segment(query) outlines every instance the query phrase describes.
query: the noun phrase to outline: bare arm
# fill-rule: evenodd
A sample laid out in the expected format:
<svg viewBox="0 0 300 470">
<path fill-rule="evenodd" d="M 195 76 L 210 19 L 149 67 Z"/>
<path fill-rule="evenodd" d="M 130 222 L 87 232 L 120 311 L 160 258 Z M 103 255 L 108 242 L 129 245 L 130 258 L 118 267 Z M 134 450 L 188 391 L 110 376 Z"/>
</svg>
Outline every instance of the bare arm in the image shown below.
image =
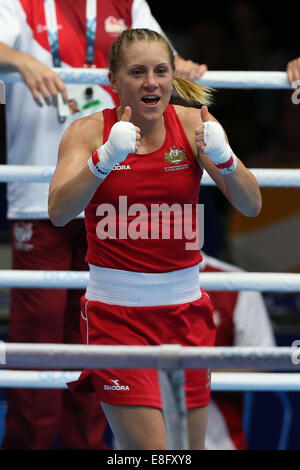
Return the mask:
<svg viewBox="0 0 300 470">
<path fill-rule="evenodd" d="M 96 113 L 86 118 L 77 120 L 72 123 L 65 133 L 60 144 L 57 166 L 50 186 L 48 206 L 50 219 L 54 225 L 64 225 L 81 213 L 87 206 L 98 187 L 116 164 L 125 160 L 128 154 L 136 152 L 140 144 L 140 130 L 130 122 L 131 116 L 131 108 L 127 105 L 120 121 L 112 126 L 107 142 L 102 145 L 103 125 L 103 113 Z M 95 158 L 90 158 L 93 153 Z"/>
<path fill-rule="evenodd" d="M 20 73 L 25 83 L 31 91 L 34 99 L 39 106 L 43 106 L 40 95 L 42 95 L 47 104 L 51 104 L 51 101 L 56 102 L 57 94 L 61 93 L 65 104 L 67 101 L 67 94 L 65 85 L 58 75 L 50 68 L 34 58 L 33 56 L 24 52 L 15 50 L 0 41 L 0 65 L 7 65 L 16 68 Z"/>
<path fill-rule="evenodd" d="M 94 116 L 93 116 L 73 122 L 66 131 L 60 143 L 57 167 L 55 171 L 50 185 L 48 205 L 49 215 L 53 224 L 59 226 L 63 226 L 81 213 L 87 206 L 102 181 L 91 172 L 87 162 L 91 155 L 103 142 L 100 141 L 102 122 Z"/>
<path fill-rule="evenodd" d="M 249 171 L 239 159 L 237 159 L 237 166 L 234 172 L 229 175 L 223 175 L 216 166 L 205 151 L 205 146 L 203 128 L 203 121 L 208 120 L 218 122 L 208 111 L 205 105 L 200 110 L 193 108 L 187 108 L 184 112 L 183 120 L 192 147 L 198 159 L 200 166 L 205 169 L 228 200 L 236 209 L 246 216 L 253 217 L 258 215 L 261 209 L 261 193 L 256 179 L 253 174 Z M 228 139 L 225 133 L 225 138 L 228 144 Z"/>
<path fill-rule="evenodd" d="M 255 217 L 260 213 L 262 202 L 261 195 L 257 181 L 253 174 L 249 171 L 239 159 L 236 170 L 230 175 L 222 175 L 208 156 L 200 152 L 199 155 L 199 163 L 207 172 L 231 204 L 235 208 L 244 215 L 250 217 Z"/>
</svg>

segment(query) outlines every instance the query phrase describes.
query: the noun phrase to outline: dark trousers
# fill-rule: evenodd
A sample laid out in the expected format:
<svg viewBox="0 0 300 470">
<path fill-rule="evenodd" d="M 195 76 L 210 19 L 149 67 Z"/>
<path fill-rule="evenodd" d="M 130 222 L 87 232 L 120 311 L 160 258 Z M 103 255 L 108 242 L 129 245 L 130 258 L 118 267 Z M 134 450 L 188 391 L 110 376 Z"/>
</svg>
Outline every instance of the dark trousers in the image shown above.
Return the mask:
<svg viewBox="0 0 300 470">
<path fill-rule="evenodd" d="M 107 423 L 101 408 L 93 393 L 89 394 L 72 393 L 68 390 L 34 389 L 6 389 L 7 405 L 6 431 L 2 445 L 3 449 L 21 449 L 42 450 L 57 447 L 67 449 L 108 449 L 107 445 L 103 442 L 103 436 Z M 80 344 L 80 299 L 84 292 L 76 290 L 54 289 L 11 289 L 10 328 L 9 341 L 21 343 L 59 343 Z M 86 253 L 86 237 L 83 219 L 77 219 L 62 227 L 55 227 L 47 220 L 13 221 L 11 225 L 13 269 L 36 270 L 87 270 L 88 266 L 83 259 Z"/>
</svg>

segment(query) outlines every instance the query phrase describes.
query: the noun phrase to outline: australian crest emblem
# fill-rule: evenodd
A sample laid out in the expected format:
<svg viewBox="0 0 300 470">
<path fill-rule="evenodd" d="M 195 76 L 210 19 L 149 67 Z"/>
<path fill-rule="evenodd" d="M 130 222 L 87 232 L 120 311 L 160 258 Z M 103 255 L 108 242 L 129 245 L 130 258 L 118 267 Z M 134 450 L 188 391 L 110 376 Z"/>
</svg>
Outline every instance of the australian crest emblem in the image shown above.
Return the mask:
<svg viewBox="0 0 300 470">
<path fill-rule="evenodd" d="M 175 147 L 171 147 L 170 152 L 166 152 L 165 155 L 165 161 L 169 163 L 175 164 L 179 164 L 185 160 L 186 160 L 187 157 L 184 149 L 181 149 L 177 148 L 174 146 Z"/>
</svg>

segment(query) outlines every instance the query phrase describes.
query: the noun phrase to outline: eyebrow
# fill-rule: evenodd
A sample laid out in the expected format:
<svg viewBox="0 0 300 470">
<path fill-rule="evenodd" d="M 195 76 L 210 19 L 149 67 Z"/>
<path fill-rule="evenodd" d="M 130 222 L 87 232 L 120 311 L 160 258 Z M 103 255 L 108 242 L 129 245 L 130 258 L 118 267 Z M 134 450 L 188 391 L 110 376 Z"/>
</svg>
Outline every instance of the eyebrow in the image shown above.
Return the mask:
<svg viewBox="0 0 300 470">
<path fill-rule="evenodd" d="M 131 64 L 133 65 L 129 65 L 128 68 L 141 67 L 147 67 L 143 64 Z M 159 63 L 161 64 L 156 64 L 155 67 L 159 67 L 164 66 L 170 67 L 170 64 L 168 63 Z"/>
</svg>

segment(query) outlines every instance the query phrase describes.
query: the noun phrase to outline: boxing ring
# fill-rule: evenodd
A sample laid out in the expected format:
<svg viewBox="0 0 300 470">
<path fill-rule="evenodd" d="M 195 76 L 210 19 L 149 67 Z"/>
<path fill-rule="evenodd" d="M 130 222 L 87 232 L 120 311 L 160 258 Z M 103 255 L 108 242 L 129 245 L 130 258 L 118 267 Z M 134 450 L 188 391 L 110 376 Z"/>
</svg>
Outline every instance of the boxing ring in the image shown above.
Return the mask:
<svg viewBox="0 0 300 470">
<path fill-rule="evenodd" d="M 163 403 L 168 408 L 166 397 L 171 394 L 175 403 L 177 430 L 176 436 L 170 437 L 169 445 L 171 449 L 189 449 L 186 428 L 186 412 L 184 402 L 184 369 L 208 368 L 222 370 L 254 370 L 263 372 L 212 372 L 211 391 L 275 391 L 279 393 L 289 391 L 300 391 L 300 340 L 294 342 L 291 347 L 235 347 L 193 348 L 176 345 L 146 346 L 89 346 L 77 345 L 0 343 L 0 388 L 51 388 L 64 389 L 69 381 L 76 380 L 83 368 L 158 368 L 161 378 Z M 250 290 L 276 292 L 300 292 L 300 274 L 288 273 L 200 273 L 201 287 L 207 290 Z M 0 288 L 53 288 L 84 289 L 87 285 L 89 273 L 84 271 L 44 271 L 0 270 Z M 285 72 L 226 72 L 206 72 L 203 78 L 196 82 L 215 88 L 252 89 L 291 89 Z M 53 174 L 54 167 L 36 167 L 0 165 L 0 182 L 20 181 L 25 182 L 49 182 Z M 261 187 L 300 187 L 300 169 L 250 169 L 256 177 Z M 107 69 L 59 69 L 54 69 L 65 83 L 97 84 L 102 85 L 108 84 Z M 286 443 L 291 417 L 291 412 L 281 395 L 285 412 L 279 447 L 283 448 Z M 18 73 L 0 73 L 0 80 L 10 83 L 22 80 Z M 209 176 L 204 174 L 201 185 L 215 185 Z M 175 422 L 171 420 L 166 430 L 171 434 Z M 32 369 L 44 369 L 40 371 Z"/>
</svg>

